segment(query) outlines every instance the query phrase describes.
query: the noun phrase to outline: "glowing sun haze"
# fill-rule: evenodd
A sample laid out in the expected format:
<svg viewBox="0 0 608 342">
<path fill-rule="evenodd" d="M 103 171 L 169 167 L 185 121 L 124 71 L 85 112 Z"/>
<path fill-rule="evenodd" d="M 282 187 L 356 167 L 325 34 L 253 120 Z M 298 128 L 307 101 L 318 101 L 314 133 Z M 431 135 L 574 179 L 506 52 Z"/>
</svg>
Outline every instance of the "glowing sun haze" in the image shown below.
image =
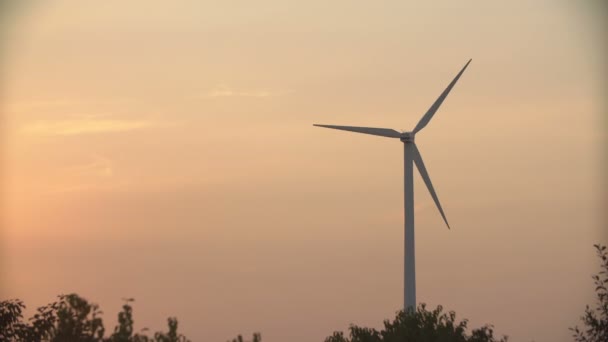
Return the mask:
<svg viewBox="0 0 608 342">
<path fill-rule="evenodd" d="M 378 326 L 402 306 L 403 258 L 402 145 L 394 140 L 315 128 L 312 123 L 382 127 L 410 130 L 469 58 L 472 63 L 428 126 L 415 137 L 453 230 L 447 230 L 419 176 L 415 176 L 417 279 L 418 301 L 452 309 L 475 325 L 490 323 L 516 341 L 566 341 L 585 304 L 593 301 L 594 243 L 600 242 L 600 70 L 604 61 L 592 9 L 571 5 L 564 1 L 455 2 L 355 1 L 98 1 L 62 0 L 24 5 L 14 22 L 2 79 L 3 149 L 2 297 L 20 297 L 32 308 L 52 301 L 57 294 L 75 292 L 101 305 L 109 326 L 124 297 L 135 297 L 136 328 L 161 329 L 167 316 L 177 316 L 184 333 L 194 341 L 219 341 L 260 330 L 265 341 L 318 341 L 351 323 Z"/>
</svg>

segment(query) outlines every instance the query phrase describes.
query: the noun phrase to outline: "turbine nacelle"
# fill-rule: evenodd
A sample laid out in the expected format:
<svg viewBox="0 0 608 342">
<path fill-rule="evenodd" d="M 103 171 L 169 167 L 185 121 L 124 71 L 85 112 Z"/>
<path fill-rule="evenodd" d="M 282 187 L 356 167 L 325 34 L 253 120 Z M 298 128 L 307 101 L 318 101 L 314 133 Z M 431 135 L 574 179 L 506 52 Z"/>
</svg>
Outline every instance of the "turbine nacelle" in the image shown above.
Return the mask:
<svg viewBox="0 0 608 342">
<path fill-rule="evenodd" d="M 413 132 L 402 132 L 400 138 L 401 141 L 405 143 L 413 143 L 415 139 L 415 133 Z"/>
</svg>

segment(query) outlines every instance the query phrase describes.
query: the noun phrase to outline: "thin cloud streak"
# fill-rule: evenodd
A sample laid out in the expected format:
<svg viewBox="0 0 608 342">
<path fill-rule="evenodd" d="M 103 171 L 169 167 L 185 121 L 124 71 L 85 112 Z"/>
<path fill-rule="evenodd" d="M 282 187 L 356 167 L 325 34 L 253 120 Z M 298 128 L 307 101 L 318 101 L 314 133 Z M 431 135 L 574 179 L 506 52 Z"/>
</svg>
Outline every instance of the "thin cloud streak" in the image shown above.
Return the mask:
<svg viewBox="0 0 608 342">
<path fill-rule="evenodd" d="M 235 90 L 223 85 L 217 87 L 217 88 L 204 94 L 204 97 L 210 98 L 231 97 L 240 97 L 263 98 L 274 97 L 281 96 L 290 92 L 291 91 L 273 91 L 265 89 L 253 90 Z"/>
<path fill-rule="evenodd" d="M 123 105 L 134 101 L 131 99 L 123 98 L 101 99 L 102 100 L 96 99 L 72 99 L 65 97 L 67 98 L 35 99 L 37 100 L 26 100 L 14 102 L 9 102 L 6 109 L 11 112 L 16 113 L 26 112 L 34 110 L 42 110 L 75 108 L 79 106 L 112 105 Z"/>
<path fill-rule="evenodd" d="M 78 165 L 72 166 L 67 168 L 66 171 L 74 175 L 93 174 L 103 178 L 112 177 L 114 174 L 114 162 L 110 159 L 102 156 L 96 155 L 92 155 L 92 161 L 85 164 Z"/>
<path fill-rule="evenodd" d="M 25 125 L 21 131 L 26 134 L 44 136 L 70 136 L 88 134 L 111 133 L 131 131 L 153 126 L 154 122 L 143 120 L 130 120 L 108 119 L 85 118 L 79 119 L 56 121 L 36 121 Z"/>
</svg>

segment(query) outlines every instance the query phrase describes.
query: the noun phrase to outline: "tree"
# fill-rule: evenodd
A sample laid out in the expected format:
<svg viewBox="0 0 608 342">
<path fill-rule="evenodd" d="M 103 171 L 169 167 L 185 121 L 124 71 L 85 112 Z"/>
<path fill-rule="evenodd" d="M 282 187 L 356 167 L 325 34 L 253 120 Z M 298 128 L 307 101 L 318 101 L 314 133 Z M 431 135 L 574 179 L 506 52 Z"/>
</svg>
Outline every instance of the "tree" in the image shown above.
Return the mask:
<svg viewBox="0 0 608 342">
<path fill-rule="evenodd" d="M 27 327 L 22 321 L 23 317 L 22 312 L 25 307 L 23 302 L 19 300 L 9 300 L 0 302 L 0 341 L 7 341 L 14 340 L 21 336 L 25 335 Z"/>
<path fill-rule="evenodd" d="M 608 341 L 608 291 L 607 287 L 608 283 L 608 254 L 606 250 L 606 246 L 595 244 L 596 252 L 601 261 L 601 265 L 600 272 L 592 277 L 594 281 L 597 300 L 596 306 L 593 310 L 587 304 L 584 314 L 581 318 L 584 326 L 583 331 L 577 327 L 571 328 L 575 341 L 580 342 L 604 342 Z"/>
<path fill-rule="evenodd" d="M 134 299 L 127 299 L 122 310 L 118 315 L 118 325 L 114 328 L 114 332 L 108 337 L 104 337 L 105 330 L 101 316 L 101 312 L 98 305 L 90 303 L 85 299 L 75 294 L 59 295 L 58 301 L 39 308 L 29 322 L 24 322 L 22 312 L 25 306 L 21 300 L 8 300 L 0 302 L 0 341 L 29 342 L 39 342 L 43 341 L 54 342 L 189 342 L 188 338 L 177 332 L 178 322 L 174 317 L 168 319 L 168 332 L 156 332 L 152 338 L 144 334 L 133 333 L 133 312 L 131 303 Z"/>
<path fill-rule="evenodd" d="M 259 333 L 254 333 L 251 342 L 261 342 L 261 334 Z M 244 342 L 242 335 L 238 335 L 237 337 L 232 340 L 232 342 Z M 228 342 L 230 342 L 229 340 Z"/>
<path fill-rule="evenodd" d="M 440 305 L 434 310 L 428 311 L 425 304 L 421 304 L 416 310 L 399 311 L 393 321 L 384 320 L 384 329 L 379 331 L 371 328 L 359 327 L 355 325 L 350 325 L 350 338 L 345 337 L 343 332 L 337 332 L 326 338 L 324 342 L 507 342 L 507 336 L 498 339 L 494 337 L 493 328 L 490 324 L 477 329 L 472 330 L 471 335 L 467 334 L 468 320 L 456 321 L 456 314 L 452 311 L 445 313 Z"/>
</svg>

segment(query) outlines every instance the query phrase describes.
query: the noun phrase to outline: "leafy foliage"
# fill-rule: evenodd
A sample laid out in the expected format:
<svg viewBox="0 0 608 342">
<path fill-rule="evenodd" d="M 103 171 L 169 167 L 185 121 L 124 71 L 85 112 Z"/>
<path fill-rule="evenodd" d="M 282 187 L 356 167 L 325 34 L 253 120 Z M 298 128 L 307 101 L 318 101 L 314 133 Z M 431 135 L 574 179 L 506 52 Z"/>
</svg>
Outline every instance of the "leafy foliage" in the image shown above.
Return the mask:
<svg viewBox="0 0 608 342">
<path fill-rule="evenodd" d="M 457 323 L 455 311 L 445 313 L 440 305 L 432 311 L 427 310 L 425 304 L 421 304 L 416 310 L 399 311 L 392 322 L 388 320 L 384 320 L 384 329 L 379 330 L 351 325 L 349 338 L 345 337 L 343 332 L 336 332 L 331 336 L 326 338 L 324 342 L 507 342 L 506 336 L 499 339 L 495 338 L 492 326 L 488 325 L 472 330 L 471 335 L 467 334 L 468 320 L 463 320 Z"/>
<path fill-rule="evenodd" d="M 24 303 L 19 300 L 9 300 L 0 302 L 0 341 L 13 340 L 20 336 L 24 336 L 27 329 L 26 325 L 22 323 L 23 316 L 22 311 L 25 307 Z"/>
<path fill-rule="evenodd" d="M 253 338 L 251 342 L 261 342 L 261 334 L 259 333 L 254 333 L 253 336 Z M 245 342 L 242 336 L 242 335 L 239 335 L 230 342 Z M 227 341 L 229 342 L 231 341 Z"/>
<path fill-rule="evenodd" d="M 167 318 L 168 332 L 159 331 L 150 336 L 145 334 L 145 328 L 139 333 L 134 333 L 133 309 L 131 305 L 132 299 L 126 299 L 121 312 L 118 313 L 118 324 L 110 336 L 104 337 L 105 330 L 98 305 L 90 303 L 85 299 L 75 294 L 59 295 L 57 301 L 37 309 L 36 313 L 27 321 L 23 320 L 24 303 L 20 300 L 12 300 L 0 301 L 0 341 L 23 342 L 158 342 L 191 342 L 186 337 L 178 332 L 178 320 L 174 317 Z M 254 333 L 252 342 L 262 342 L 260 333 Z M 244 342 L 240 334 L 233 342 Z"/>
<path fill-rule="evenodd" d="M 605 246 L 599 245 L 594 245 L 598 256 L 601 260 L 601 269 L 599 273 L 593 276 L 597 298 L 597 303 L 595 309 L 591 309 L 587 304 L 584 315 L 580 318 L 584 325 L 583 331 L 577 327 L 570 328 L 574 334 L 575 341 L 580 342 L 604 342 L 608 341 L 608 291 L 607 287 L 608 283 L 608 253 Z"/>
<path fill-rule="evenodd" d="M 54 342 L 190 342 L 187 338 L 177 332 L 177 318 L 168 318 L 168 332 L 156 332 L 153 337 L 149 337 L 144 334 L 133 333 L 133 311 L 130 303 L 134 300 L 128 299 L 123 306 L 122 310 L 118 315 L 118 325 L 114 328 L 114 332 L 108 337 L 104 337 L 105 330 L 101 316 L 101 312 L 98 305 L 90 303 L 85 299 L 75 294 L 59 295 L 58 301 L 39 308 L 29 322 L 24 322 L 22 313 L 25 306 L 21 300 L 9 300 L 0 302 L 0 341 L 29 342 L 39 342 L 43 341 Z"/>
</svg>

